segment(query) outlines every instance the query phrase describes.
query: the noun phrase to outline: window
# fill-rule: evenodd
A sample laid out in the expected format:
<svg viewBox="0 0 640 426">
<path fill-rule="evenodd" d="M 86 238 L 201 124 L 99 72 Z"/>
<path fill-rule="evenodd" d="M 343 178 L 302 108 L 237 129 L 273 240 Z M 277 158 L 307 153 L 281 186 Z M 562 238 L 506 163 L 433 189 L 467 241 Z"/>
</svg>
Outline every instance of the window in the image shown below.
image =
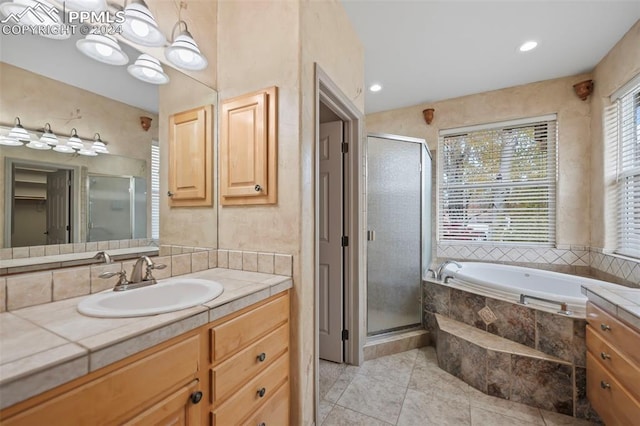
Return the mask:
<svg viewBox="0 0 640 426">
<path fill-rule="evenodd" d="M 453 242 L 457 241 L 499 244 L 517 244 L 553 246 L 555 242 L 556 154 L 556 118 L 554 114 L 544 117 L 441 131 L 439 140 L 438 153 L 439 186 L 438 237 L 440 242 Z"/>
<path fill-rule="evenodd" d="M 616 251 L 621 254 L 640 258 L 640 76 L 626 85 L 623 93 L 616 97 L 613 112 L 617 119 L 610 121 L 617 127 L 609 131 L 613 131 L 618 148 L 616 189 L 618 200 L 618 219 L 617 246 Z"/>
<path fill-rule="evenodd" d="M 160 151 L 156 141 L 155 140 L 151 147 L 151 239 L 159 239 L 160 199 Z"/>
</svg>

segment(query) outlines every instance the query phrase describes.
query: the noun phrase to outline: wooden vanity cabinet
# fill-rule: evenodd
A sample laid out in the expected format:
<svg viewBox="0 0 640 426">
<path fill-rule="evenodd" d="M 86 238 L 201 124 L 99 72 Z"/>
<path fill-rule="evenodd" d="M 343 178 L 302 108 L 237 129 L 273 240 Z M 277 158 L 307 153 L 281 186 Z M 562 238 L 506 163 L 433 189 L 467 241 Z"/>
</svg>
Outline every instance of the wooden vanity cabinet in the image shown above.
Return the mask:
<svg viewBox="0 0 640 426">
<path fill-rule="evenodd" d="M 289 419 L 289 291 L 285 291 L 253 305 L 75 380 L 0 411 L 0 424 L 9 426 L 127 425 L 198 425 L 208 424 L 219 426 L 246 424 L 288 426 Z"/>
<path fill-rule="evenodd" d="M 241 205 L 276 204 L 277 198 L 277 86 L 223 101 L 221 108 L 220 143 L 220 205 Z"/>
<path fill-rule="evenodd" d="M 627 325 L 612 315 L 589 302 L 587 308 L 587 319 L 588 323 L 586 335 L 587 353 L 587 396 L 593 407 L 607 425 L 628 424 L 634 424 L 640 417 L 640 351 L 640 333 L 635 329 Z"/>
</svg>

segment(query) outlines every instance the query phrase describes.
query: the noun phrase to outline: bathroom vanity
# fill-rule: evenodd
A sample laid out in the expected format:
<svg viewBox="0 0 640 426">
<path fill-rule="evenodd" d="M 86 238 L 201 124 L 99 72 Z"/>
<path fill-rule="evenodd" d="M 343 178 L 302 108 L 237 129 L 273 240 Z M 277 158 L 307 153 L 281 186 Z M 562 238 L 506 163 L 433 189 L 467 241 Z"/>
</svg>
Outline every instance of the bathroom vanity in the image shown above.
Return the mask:
<svg viewBox="0 0 640 426">
<path fill-rule="evenodd" d="M 638 305 L 632 301 L 640 298 L 640 290 L 622 290 L 621 294 L 611 291 L 594 288 L 587 288 L 586 293 L 590 300 L 587 306 L 587 318 L 588 324 L 586 332 L 587 356 L 587 395 L 593 407 L 606 424 L 634 424 L 640 416 L 640 353 L 638 349 L 640 345 L 640 321 Z"/>
<path fill-rule="evenodd" d="M 3 399 L 10 394 L 19 401 L 0 411 L 2 425 L 48 425 L 93 424 L 100 418 L 102 424 L 140 424 L 221 425 L 241 423 L 287 425 L 289 421 L 289 293 L 291 279 L 286 277 L 220 269 L 190 275 L 218 279 L 225 287 L 225 293 L 207 304 L 185 310 L 184 316 L 176 312 L 149 317 L 108 319 L 84 317 L 73 310 L 79 298 L 37 306 L 5 314 L 33 320 L 37 325 L 42 317 L 53 315 L 50 324 L 53 331 L 59 323 L 69 330 L 68 340 L 82 327 L 103 327 L 101 342 L 84 354 L 74 366 L 63 359 L 53 365 L 34 365 L 38 354 L 16 361 L 22 366 L 32 363 L 31 371 L 24 371 L 12 381 L 2 377 L 0 388 Z M 59 368 L 88 368 L 88 372 L 75 379 L 38 394 L 27 388 L 30 374 L 37 375 L 41 384 L 57 374 Z M 122 324 L 132 324 L 130 335 L 123 337 Z M 79 346 L 90 346 L 85 338 L 71 343 Z M 144 346 L 154 342 L 151 346 L 139 351 L 133 348 Z M 10 363 L 0 367 L 10 368 Z"/>
</svg>

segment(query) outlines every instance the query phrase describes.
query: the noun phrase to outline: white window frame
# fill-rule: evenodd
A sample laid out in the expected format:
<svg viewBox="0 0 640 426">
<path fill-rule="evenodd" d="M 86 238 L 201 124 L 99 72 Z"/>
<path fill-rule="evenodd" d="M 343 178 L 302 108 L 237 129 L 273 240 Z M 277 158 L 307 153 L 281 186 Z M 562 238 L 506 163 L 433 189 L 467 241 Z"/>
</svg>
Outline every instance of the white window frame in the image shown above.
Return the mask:
<svg viewBox="0 0 640 426">
<path fill-rule="evenodd" d="M 614 252 L 621 255 L 640 259 L 640 200 L 636 199 L 640 196 L 640 76 L 639 74 L 611 96 L 612 107 L 606 109 L 605 126 L 605 139 L 607 144 L 614 144 L 616 149 L 615 165 L 616 171 L 615 187 L 616 201 L 615 215 L 616 229 L 615 245 Z"/>
<path fill-rule="evenodd" d="M 556 241 L 556 235 L 557 205 L 556 201 L 557 187 L 558 159 L 557 114 L 551 114 L 542 116 L 444 130 L 440 131 L 439 136 L 438 148 L 437 235 L 438 243 L 451 245 L 460 244 L 520 246 L 555 247 Z M 543 186 L 548 187 L 548 227 L 548 231 L 538 234 L 536 242 L 526 238 L 524 233 L 520 234 L 516 232 L 507 238 L 497 236 L 495 225 L 489 225 L 486 233 L 481 233 L 470 232 L 467 238 L 466 233 L 468 227 L 466 223 L 462 223 L 464 230 L 452 232 L 445 216 L 444 203 L 445 190 L 450 190 L 454 185 L 445 185 L 445 166 L 443 146 L 447 137 L 453 137 L 467 133 L 487 131 L 502 131 L 507 132 L 519 127 L 528 127 L 547 123 L 547 130 L 551 132 L 547 136 L 549 153 L 545 170 L 547 175 L 547 180 L 523 181 L 502 183 L 496 180 L 490 180 L 471 184 L 464 182 L 465 188 L 490 189 L 503 192 L 505 188 L 516 188 L 526 191 L 526 187 Z"/>
</svg>

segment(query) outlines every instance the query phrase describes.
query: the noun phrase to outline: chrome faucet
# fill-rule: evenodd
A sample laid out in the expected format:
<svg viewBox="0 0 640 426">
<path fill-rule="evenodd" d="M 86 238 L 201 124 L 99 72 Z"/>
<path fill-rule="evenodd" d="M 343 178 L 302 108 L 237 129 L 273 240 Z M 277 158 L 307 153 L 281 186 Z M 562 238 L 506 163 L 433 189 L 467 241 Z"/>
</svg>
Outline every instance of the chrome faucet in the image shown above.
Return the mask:
<svg viewBox="0 0 640 426">
<path fill-rule="evenodd" d="M 110 264 L 113 263 L 112 257 L 106 252 L 104 251 L 100 251 L 95 254 L 93 258 L 94 259 L 100 260 L 104 260 L 105 265 L 106 264 Z"/>
<path fill-rule="evenodd" d="M 110 272 L 105 272 L 99 275 L 99 277 L 105 279 L 117 276 L 119 277 L 118 283 L 114 286 L 113 291 L 121 291 L 143 287 L 157 283 L 157 281 L 152 275 L 152 270 L 157 269 L 163 269 L 167 266 L 163 264 L 155 264 L 148 256 L 141 256 L 136 262 L 132 271 L 131 280 L 127 280 L 126 271 Z M 143 266 L 145 269 L 145 273 L 143 278 Z"/>
<path fill-rule="evenodd" d="M 437 280 L 443 280 L 443 273 L 445 269 L 448 264 L 453 264 L 460 268 L 462 268 L 461 264 L 453 260 L 446 260 L 440 264 L 435 270 L 431 269 L 427 270 L 432 272 L 433 273 L 433 277 Z M 450 277 L 446 277 L 444 278 L 448 278 Z"/>
</svg>

